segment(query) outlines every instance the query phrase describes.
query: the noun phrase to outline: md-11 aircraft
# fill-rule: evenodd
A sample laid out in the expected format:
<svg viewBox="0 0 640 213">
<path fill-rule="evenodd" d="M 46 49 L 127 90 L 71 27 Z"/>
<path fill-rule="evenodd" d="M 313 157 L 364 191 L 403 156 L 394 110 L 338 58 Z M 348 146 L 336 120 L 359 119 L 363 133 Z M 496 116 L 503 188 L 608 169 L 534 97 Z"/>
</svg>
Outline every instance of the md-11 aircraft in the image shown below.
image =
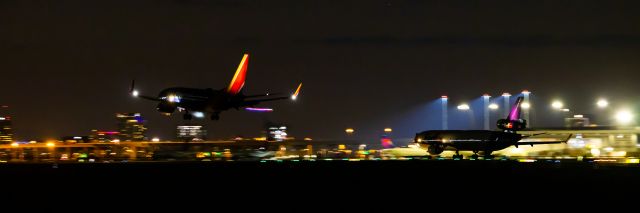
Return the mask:
<svg viewBox="0 0 640 213">
<path fill-rule="evenodd" d="M 490 158 L 492 152 L 504 149 L 511 146 L 529 145 L 552 144 L 565 143 L 570 139 L 571 135 L 564 140 L 560 141 L 521 141 L 535 135 L 526 135 L 518 134 L 517 131 L 525 129 L 527 124 L 526 120 L 521 118 L 521 105 L 523 101 L 523 97 L 518 97 L 507 118 L 498 120 L 496 125 L 501 131 L 481 130 L 433 130 L 417 133 L 413 141 L 420 144 L 422 148 L 426 148 L 430 155 L 438 155 L 447 150 L 456 151 L 454 158 L 463 158 L 458 151 L 471 151 L 474 153 L 471 157 L 477 160 L 479 152 L 482 152 L 486 158 Z"/>
<path fill-rule="evenodd" d="M 294 93 L 290 96 L 283 96 L 276 94 L 269 94 L 269 93 L 254 95 L 244 95 L 242 90 L 245 84 L 246 76 L 248 65 L 249 54 L 244 54 L 242 59 L 230 83 L 226 88 L 218 89 L 205 88 L 205 89 L 198 88 L 176 87 L 167 88 L 163 90 L 156 96 L 141 95 L 135 88 L 135 81 L 132 82 L 129 92 L 132 96 L 158 102 L 156 109 L 160 112 L 166 115 L 170 115 L 176 111 L 184 112 L 183 117 L 186 120 L 190 120 L 194 117 L 201 118 L 209 115 L 211 120 L 219 120 L 219 116 L 222 111 L 228 110 L 233 108 L 237 110 L 241 108 L 251 111 L 273 111 L 269 108 L 256 108 L 254 107 L 262 102 L 289 99 L 296 100 L 303 84 L 301 82 Z"/>
</svg>

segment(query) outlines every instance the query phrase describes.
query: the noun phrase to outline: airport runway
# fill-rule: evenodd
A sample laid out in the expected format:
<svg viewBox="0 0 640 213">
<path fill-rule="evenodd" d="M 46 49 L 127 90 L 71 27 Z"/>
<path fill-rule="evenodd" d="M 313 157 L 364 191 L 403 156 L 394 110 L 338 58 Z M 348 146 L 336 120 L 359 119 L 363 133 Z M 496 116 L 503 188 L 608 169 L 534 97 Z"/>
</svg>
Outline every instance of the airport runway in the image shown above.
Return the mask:
<svg viewBox="0 0 640 213">
<path fill-rule="evenodd" d="M 410 160 L 376 161 L 355 161 L 335 160 L 333 161 L 275 161 L 197 162 L 123 162 L 101 163 L 18 163 L 0 164 L 0 170 L 4 179 L 12 179 L 18 183 L 26 183 L 45 179 L 71 183 L 81 180 L 108 181 L 137 181 L 141 180 L 156 181 L 186 180 L 205 183 L 218 184 L 222 181 L 267 180 L 279 182 L 294 179 L 315 179 L 338 184 L 370 184 L 375 185 L 384 183 L 447 182 L 459 181 L 459 185 L 472 185 L 480 181 L 487 183 L 499 184 L 506 180 L 517 180 L 523 182 L 543 182 L 551 184 L 561 183 L 572 185 L 596 181 L 618 182 L 632 180 L 640 183 L 640 164 L 619 164 L 550 160 L 540 160 L 536 162 L 522 162 L 511 160 L 474 161 L 470 160 Z"/>
</svg>

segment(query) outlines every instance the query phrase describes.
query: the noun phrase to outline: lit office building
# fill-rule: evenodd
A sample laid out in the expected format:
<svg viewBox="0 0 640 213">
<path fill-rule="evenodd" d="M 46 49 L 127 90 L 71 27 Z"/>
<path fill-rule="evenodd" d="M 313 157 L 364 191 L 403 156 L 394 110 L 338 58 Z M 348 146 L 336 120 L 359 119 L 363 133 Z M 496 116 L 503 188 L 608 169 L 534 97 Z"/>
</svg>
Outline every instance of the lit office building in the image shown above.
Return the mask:
<svg viewBox="0 0 640 213">
<path fill-rule="evenodd" d="M 274 126 L 269 126 L 267 131 L 268 131 L 267 141 L 282 141 L 286 139 L 287 137 L 287 127 L 285 126 L 276 125 Z"/>
<path fill-rule="evenodd" d="M 118 113 L 116 114 L 118 122 L 119 136 L 121 141 L 142 141 L 146 139 L 145 134 L 147 129 L 144 125 L 144 121 L 140 114 L 141 113 Z"/>
<path fill-rule="evenodd" d="M 9 144 L 13 142 L 13 134 L 11 126 L 11 122 L 10 117 L 0 117 L 0 144 Z"/>
<path fill-rule="evenodd" d="M 94 142 L 115 142 L 119 141 L 119 132 L 115 131 L 106 131 L 96 130 L 92 130 L 91 134 L 89 138 L 89 141 Z"/>
<path fill-rule="evenodd" d="M 207 133 L 206 128 L 205 130 L 203 126 L 177 126 L 177 130 L 176 135 L 177 140 L 184 141 L 201 140 L 205 140 L 207 136 Z"/>
</svg>

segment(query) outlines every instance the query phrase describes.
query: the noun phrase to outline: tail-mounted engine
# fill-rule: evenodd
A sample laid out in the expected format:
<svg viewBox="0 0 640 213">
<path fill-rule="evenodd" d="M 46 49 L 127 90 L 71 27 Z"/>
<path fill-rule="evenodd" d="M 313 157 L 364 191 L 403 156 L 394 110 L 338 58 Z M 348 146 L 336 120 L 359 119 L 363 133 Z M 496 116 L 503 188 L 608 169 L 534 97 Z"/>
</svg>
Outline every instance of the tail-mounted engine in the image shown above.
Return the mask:
<svg viewBox="0 0 640 213">
<path fill-rule="evenodd" d="M 497 127 L 500 129 L 510 131 L 518 131 L 526 128 L 526 120 L 522 119 L 513 120 L 503 119 L 499 119 L 497 123 Z"/>
</svg>

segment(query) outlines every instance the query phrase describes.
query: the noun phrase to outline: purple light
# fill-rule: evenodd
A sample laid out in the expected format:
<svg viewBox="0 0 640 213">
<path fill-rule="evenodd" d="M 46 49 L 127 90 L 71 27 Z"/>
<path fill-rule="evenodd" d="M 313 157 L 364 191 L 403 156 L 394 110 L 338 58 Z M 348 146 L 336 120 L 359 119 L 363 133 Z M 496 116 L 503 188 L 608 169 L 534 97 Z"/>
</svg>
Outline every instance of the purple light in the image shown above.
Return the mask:
<svg viewBox="0 0 640 213">
<path fill-rule="evenodd" d="M 270 108 L 254 108 L 248 107 L 244 109 L 248 111 L 263 112 L 270 112 L 274 110 Z"/>
</svg>

